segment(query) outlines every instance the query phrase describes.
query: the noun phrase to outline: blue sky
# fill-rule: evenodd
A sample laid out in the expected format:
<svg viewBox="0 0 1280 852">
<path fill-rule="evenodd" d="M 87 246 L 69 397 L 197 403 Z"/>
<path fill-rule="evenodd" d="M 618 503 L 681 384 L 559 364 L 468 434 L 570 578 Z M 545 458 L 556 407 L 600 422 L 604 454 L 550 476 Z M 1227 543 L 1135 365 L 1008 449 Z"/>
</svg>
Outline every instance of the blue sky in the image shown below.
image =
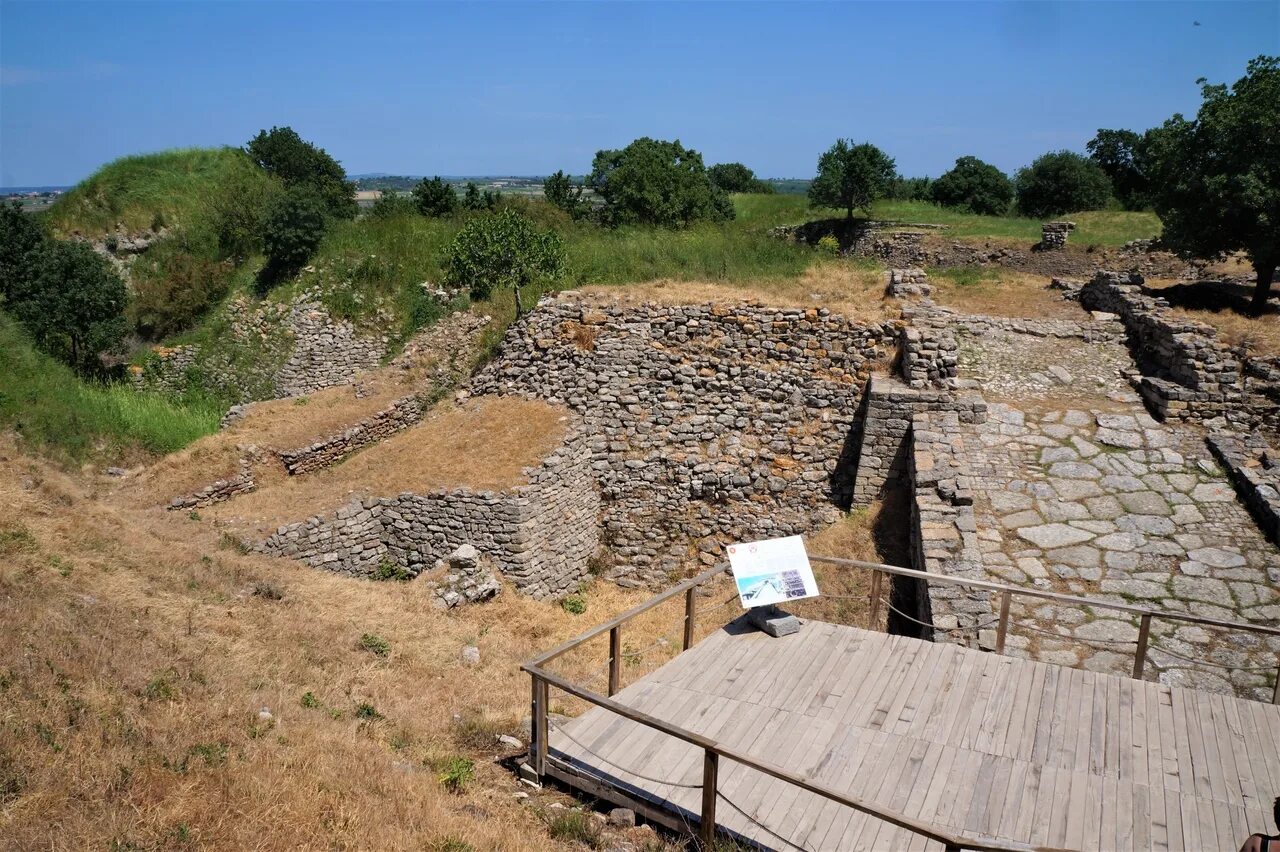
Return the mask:
<svg viewBox="0 0 1280 852">
<path fill-rule="evenodd" d="M 681 139 L 711 162 L 739 160 L 766 176 L 811 176 L 818 154 L 839 136 L 872 141 L 894 156 L 903 174 L 940 174 L 960 155 L 974 154 L 1010 172 L 1049 149 L 1081 149 L 1098 127 L 1145 128 L 1198 105 L 1197 77 L 1232 83 L 1253 55 L 1280 54 L 1280 2 L 1134 3 L 469 3 L 31 3 L 0 0 L 0 185 L 71 184 L 117 156 L 178 146 L 242 144 L 260 128 L 286 123 L 339 158 L 350 173 L 544 174 L 557 169 L 585 172 L 596 149 L 621 146 L 639 135 Z"/>
</svg>

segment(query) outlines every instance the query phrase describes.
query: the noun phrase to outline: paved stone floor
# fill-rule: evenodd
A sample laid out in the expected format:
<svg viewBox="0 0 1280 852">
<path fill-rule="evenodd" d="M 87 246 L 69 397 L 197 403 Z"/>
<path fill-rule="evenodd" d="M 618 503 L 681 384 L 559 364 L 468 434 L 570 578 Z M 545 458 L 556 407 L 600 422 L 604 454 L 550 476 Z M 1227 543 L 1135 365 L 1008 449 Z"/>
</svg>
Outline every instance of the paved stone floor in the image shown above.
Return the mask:
<svg viewBox="0 0 1280 852">
<path fill-rule="evenodd" d="M 1013 583 L 1225 619 L 1280 622 L 1280 551 L 1267 542 L 1210 456 L 1198 427 L 1156 423 L 1120 375 L 1131 364 L 1122 345 L 1028 338 L 997 341 L 991 346 L 961 342 L 961 376 L 978 379 L 992 405 L 988 423 L 975 428 L 983 451 L 968 460 L 975 476 L 976 518 L 984 564 L 993 577 Z M 1147 675 L 1173 685 L 1192 686 L 1268 699 L 1280 641 L 1155 620 Z M 1123 673 L 1131 671 L 1137 633 L 1136 621 L 1109 611 L 1030 603 L 1015 606 L 1007 649 L 1045 661 Z"/>
</svg>

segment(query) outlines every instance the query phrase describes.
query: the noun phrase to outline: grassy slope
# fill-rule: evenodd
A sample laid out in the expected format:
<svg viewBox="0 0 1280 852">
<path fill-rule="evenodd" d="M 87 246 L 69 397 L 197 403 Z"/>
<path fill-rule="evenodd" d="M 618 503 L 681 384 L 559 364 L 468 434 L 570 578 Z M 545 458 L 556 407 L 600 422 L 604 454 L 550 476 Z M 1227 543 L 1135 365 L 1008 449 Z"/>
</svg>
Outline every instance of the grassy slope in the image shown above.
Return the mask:
<svg viewBox="0 0 1280 852">
<path fill-rule="evenodd" d="M 65 365 L 35 350 L 17 323 L 0 312 L 0 399 L 0 424 L 14 427 L 29 443 L 64 459 L 79 461 L 92 458 L 110 462 L 135 455 L 140 451 L 171 452 L 216 429 L 222 410 L 214 404 L 198 401 L 175 402 L 155 394 L 140 394 L 125 386 L 104 386 L 83 382 Z"/>
<path fill-rule="evenodd" d="M 122 158 L 103 167 L 61 197 L 45 214 L 55 231 L 66 235 L 76 231 L 86 236 L 95 237 L 114 230 L 118 222 L 131 232 L 150 228 L 156 215 L 161 212 L 167 225 L 194 226 L 203 215 L 203 205 L 216 189 L 234 175 L 267 179 L 244 152 L 234 147 L 177 149 Z"/>
</svg>

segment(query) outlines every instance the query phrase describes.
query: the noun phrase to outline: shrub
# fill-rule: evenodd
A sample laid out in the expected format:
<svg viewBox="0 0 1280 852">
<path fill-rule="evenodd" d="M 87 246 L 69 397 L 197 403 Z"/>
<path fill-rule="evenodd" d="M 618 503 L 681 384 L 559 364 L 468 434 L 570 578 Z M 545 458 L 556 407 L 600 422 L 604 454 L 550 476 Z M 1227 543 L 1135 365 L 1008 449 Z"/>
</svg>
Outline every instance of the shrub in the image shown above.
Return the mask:
<svg viewBox="0 0 1280 852">
<path fill-rule="evenodd" d="M 1110 181 L 1100 167 L 1090 159 L 1070 151 L 1059 151 L 1042 155 L 1029 166 L 1018 171 L 1015 180 L 1018 210 L 1028 216 L 1040 218 L 1071 212 L 1101 209 L 1106 206 L 1111 194 Z"/>
<path fill-rule="evenodd" d="M 267 282 L 272 283 L 280 278 L 297 272 L 309 259 L 321 242 L 326 228 L 324 207 L 319 197 L 309 187 L 287 189 L 273 203 L 267 212 L 264 225 L 264 245 L 267 255 L 267 265 L 264 271 Z"/>
<path fill-rule="evenodd" d="M 580 615 L 585 613 L 587 609 L 587 603 L 585 597 L 580 594 L 574 594 L 564 598 L 561 603 L 563 609 L 568 612 L 575 615 Z"/>
<path fill-rule="evenodd" d="M 388 559 L 384 558 L 379 564 L 372 574 L 372 579 L 376 581 L 407 581 L 413 579 L 414 574 L 404 567 L 400 566 Z"/>
<path fill-rule="evenodd" d="M 284 591 L 277 585 L 269 581 L 256 581 L 253 586 L 253 596 L 260 597 L 269 600 L 276 601 L 284 599 Z"/>
<path fill-rule="evenodd" d="M 283 189 L 279 181 L 264 179 L 260 176 L 237 171 L 230 174 L 216 189 L 207 200 L 207 214 L 220 257 L 227 258 L 238 264 L 264 250 L 265 218 Z"/>
<path fill-rule="evenodd" d="M 382 191 L 370 210 L 370 216 L 377 218 L 388 218 L 396 216 L 412 214 L 415 210 L 414 202 L 409 198 L 401 196 L 394 190 L 387 189 Z"/>
<path fill-rule="evenodd" d="M 714 165 L 708 169 L 708 175 L 713 184 L 725 193 L 744 193 L 771 194 L 776 191 L 772 184 L 758 179 L 753 171 L 741 163 L 734 162 Z"/>
<path fill-rule="evenodd" d="M 230 270 L 226 263 L 217 263 L 182 251 L 165 258 L 156 274 L 136 280 L 128 312 L 136 331 L 153 340 L 163 338 L 188 328 L 224 297 L 228 291 Z"/>
<path fill-rule="evenodd" d="M 463 209 L 475 212 L 493 210 L 501 197 L 501 193 L 488 190 L 481 191 L 474 182 L 468 182 L 465 188 L 462 204 Z"/>
<path fill-rule="evenodd" d="M 898 176 L 891 182 L 887 195 L 889 199 L 904 201 L 925 201 L 932 200 L 931 192 L 933 181 L 927 177 L 905 178 Z"/>
<path fill-rule="evenodd" d="M 379 657 L 384 658 L 388 656 L 391 650 L 391 645 L 386 639 L 377 634 L 365 633 L 361 636 L 359 645 L 363 649 L 369 651 Z"/>
<path fill-rule="evenodd" d="M 955 208 L 982 215 L 1002 215 L 1006 213 L 1014 195 L 1012 183 L 1006 175 L 995 167 L 972 156 L 964 156 L 957 159 L 953 168 L 932 183 L 930 193 L 933 201 L 945 207 Z"/>
<path fill-rule="evenodd" d="M 371 704 L 367 702 L 361 702 L 356 705 L 355 714 L 356 719 L 375 721 L 383 718 L 382 714 Z"/>
<path fill-rule="evenodd" d="M 464 792 L 465 788 L 475 777 L 474 766 L 474 761 L 466 757 L 458 756 L 449 760 L 445 765 L 439 776 L 440 783 L 451 793 L 458 794 Z"/>
<path fill-rule="evenodd" d="M 63 360 L 81 372 L 95 372 L 101 370 L 100 353 L 120 351 L 126 326 L 123 313 L 126 302 L 125 285 L 108 261 L 86 244 L 49 240 L 30 257 L 29 278 L 7 282 L 5 308 L 28 330 L 39 348 Z"/>
<path fill-rule="evenodd" d="M 895 161 L 871 143 L 854 145 L 851 140 L 839 139 L 819 158 L 816 176 L 809 188 L 808 197 L 812 206 L 845 209 L 847 218 L 852 218 L 854 209 L 868 208 L 873 201 L 886 195 L 896 175 Z"/>
<path fill-rule="evenodd" d="M 826 234 L 817 240 L 816 247 L 822 252 L 834 256 L 838 256 L 840 249 L 839 239 L 833 234 Z"/>
<path fill-rule="evenodd" d="M 308 709 L 317 709 L 321 707 L 321 703 L 314 695 L 311 691 L 307 691 L 302 696 L 300 700 L 301 706 Z"/>
<path fill-rule="evenodd" d="M 723 221 L 734 217 L 733 205 L 727 196 L 711 182 L 699 152 L 684 147 L 679 141 L 656 140 L 645 137 L 634 141 L 622 150 L 600 150 L 595 156 L 589 184 L 604 200 L 603 216 L 610 225 L 651 224 L 667 227 L 683 227 L 699 220 Z"/>
<path fill-rule="evenodd" d="M 458 198 L 450 185 L 437 176 L 429 180 L 423 179 L 412 190 L 415 205 L 421 214 L 430 218 L 440 218 L 448 216 L 455 212 L 458 206 Z"/>
<path fill-rule="evenodd" d="M 545 200 L 550 204 L 566 212 L 575 220 L 584 217 L 589 211 L 589 205 L 583 196 L 585 190 L 583 186 L 574 184 L 568 175 L 562 171 L 558 171 L 544 180 L 543 191 Z"/>
<path fill-rule="evenodd" d="M 539 231 L 527 218 L 510 208 L 498 213 L 477 217 L 466 224 L 446 250 L 444 264 L 446 281 L 453 285 L 467 288 L 473 299 L 486 299 L 494 288 L 513 288 L 517 318 L 523 313 L 520 288 L 553 279 L 563 273 L 565 254 L 560 238 L 552 231 Z"/>
</svg>

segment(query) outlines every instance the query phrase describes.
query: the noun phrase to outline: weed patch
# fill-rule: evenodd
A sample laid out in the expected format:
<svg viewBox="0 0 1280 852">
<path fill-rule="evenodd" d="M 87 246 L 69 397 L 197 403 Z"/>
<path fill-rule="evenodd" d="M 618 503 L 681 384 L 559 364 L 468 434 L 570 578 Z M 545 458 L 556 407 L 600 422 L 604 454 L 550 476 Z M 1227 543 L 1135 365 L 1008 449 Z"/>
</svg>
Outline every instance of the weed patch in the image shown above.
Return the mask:
<svg viewBox="0 0 1280 852">
<path fill-rule="evenodd" d="M 384 638 L 377 634 L 369 633 L 364 633 L 361 637 L 359 643 L 360 648 L 368 651 L 381 658 L 389 656 L 391 649 L 390 643 Z"/>
<path fill-rule="evenodd" d="M 455 794 L 460 794 L 464 792 L 467 785 L 475 779 L 475 762 L 466 757 L 458 756 L 449 760 L 444 766 L 438 777 L 439 781 L 446 790 Z"/>
</svg>

